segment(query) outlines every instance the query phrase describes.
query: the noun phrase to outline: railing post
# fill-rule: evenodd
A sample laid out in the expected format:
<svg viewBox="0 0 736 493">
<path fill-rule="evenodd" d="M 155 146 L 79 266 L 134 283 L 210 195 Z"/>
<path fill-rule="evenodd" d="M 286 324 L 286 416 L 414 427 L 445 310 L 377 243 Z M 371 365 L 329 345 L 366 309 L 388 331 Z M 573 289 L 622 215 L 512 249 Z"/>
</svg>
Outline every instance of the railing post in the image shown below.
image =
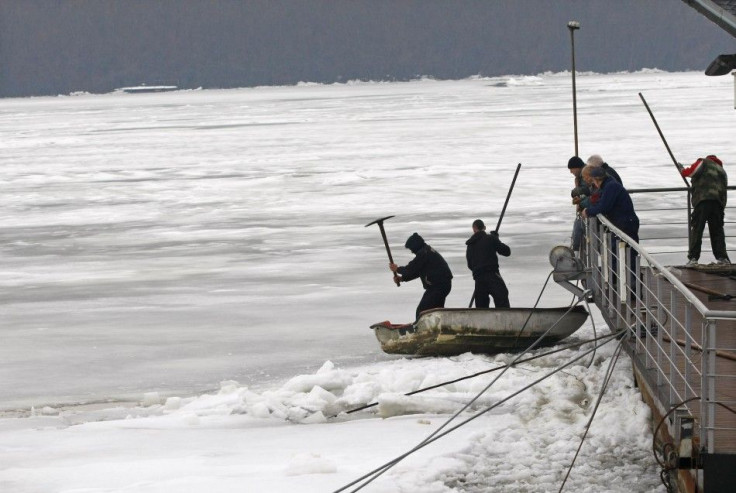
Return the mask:
<svg viewBox="0 0 736 493">
<path fill-rule="evenodd" d="M 700 443 L 706 443 L 708 453 L 715 453 L 715 429 L 716 425 L 715 421 L 716 403 L 715 387 L 716 379 L 716 342 L 715 338 L 716 330 L 716 322 L 713 320 L 706 319 L 704 326 L 703 343 L 703 369 L 702 373 L 704 382 L 701 391 L 701 413 L 705 420 L 700 429 L 705 429 L 706 434 L 705 441 Z"/>
<path fill-rule="evenodd" d="M 617 264 L 618 278 L 619 301 L 623 305 L 629 306 L 630 304 L 627 294 L 629 290 L 628 273 L 628 264 L 626 243 L 622 240 L 614 236 L 616 240 L 618 260 Z"/>
<path fill-rule="evenodd" d="M 677 374 L 677 328 L 677 324 L 671 322 L 669 333 L 670 339 L 669 350 L 670 358 L 669 368 L 671 385 L 670 386 L 668 407 L 672 406 L 676 399 L 677 387 L 677 383 L 674 379 Z M 674 290 L 670 290 L 670 312 L 674 314 L 676 307 L 676 294 Z M 685 363 L 685 373 L 683 378 L 687 380 L 689 364 Z M 687 400 L 687 385 L 683 385 L 685 398 Z M 664 328 L 663 328 L 659 330 L 660 335 Z"/>
<path fill-rule="evenodd" d="M 691 326 L 692 328 L 692 308 L 690 304 L 686 303 L 684 308 L 685 312 L 685 356 L 687 360 L 685 364 L 685 375 L 687 387 L 695 387 L 694 382 L 689 381 L 698 373 L 691 374 L 692 360 L 692 339 L 693 341 Z M 684 398 L 686 399 L 692 397 L 685 393 Z M 701 387 L 701 396 L 703 391 Z"/>
</svg>

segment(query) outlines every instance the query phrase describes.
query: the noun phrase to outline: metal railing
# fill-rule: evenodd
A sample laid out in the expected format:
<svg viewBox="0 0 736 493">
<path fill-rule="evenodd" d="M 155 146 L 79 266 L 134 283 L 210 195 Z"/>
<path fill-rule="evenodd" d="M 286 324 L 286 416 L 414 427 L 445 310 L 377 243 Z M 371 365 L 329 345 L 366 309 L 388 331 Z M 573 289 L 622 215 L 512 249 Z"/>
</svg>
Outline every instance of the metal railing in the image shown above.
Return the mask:
<svg viewBox="0 0 736 493">
<path fill-rule="evenodd" d="M 688 187 L 671 187 L 669 188 L 637 188 L 627 189 L 636 207 L 636 212 L 643 224 L 647 223 L 647 235 L 641 235 L 639 243 L 646 245 L 650 254 L 655 255 L 681 253 L 684 257 L 688 250 L 691 232 L 689 226 L 692 209 L 689 205 L 691 198 Z M 735 206 L 726 206 L 725 210 L 727 214 L 736 210 Z M 703 239 L 709 238 L 709 228 L 705 228 Z M 667 219 L 663 222 L 663 210 L 668 210 Z M 680 247 L 673 249 L 671 244 L 675 240 Z M 728 191 L 736 190 L 736 186 L 727 186 Z M 726 240 L 735 236 L 728 236 L 728 227 L 726 233 Z M 663 208 L 663 200 L 670 208 Z M 655 233 L 664 234 L 664 237 L 658 237 Z M 725 221 L 726 226 L 734 222 Z M 673 197 L 682 194 L 677 199 Z M 662 194 L 667 194 L 663 199 Z M 674 218 L 675 222 L 671 222 Z"/>
<path fill-rule="evenodd" d="M 736 332 L 736 311 L 711 311 L 671 271 L 656 260 L 643 248 L 602 216 L 588 219 L 585 240 L 580 256 L 590 273 L 591 291 L 598 307 L 612 330 L 627 328 L 625 344 L 634 364 L 643 376 L 662 415 L 671 415 L 674 410 L 694 417 L 701 450 L 706 453 L 736 453 L 736 418 L 733 413 L 736 403 L 736 348 L 719 346 L 718 335 L 725 327 Z"/>
</svg>

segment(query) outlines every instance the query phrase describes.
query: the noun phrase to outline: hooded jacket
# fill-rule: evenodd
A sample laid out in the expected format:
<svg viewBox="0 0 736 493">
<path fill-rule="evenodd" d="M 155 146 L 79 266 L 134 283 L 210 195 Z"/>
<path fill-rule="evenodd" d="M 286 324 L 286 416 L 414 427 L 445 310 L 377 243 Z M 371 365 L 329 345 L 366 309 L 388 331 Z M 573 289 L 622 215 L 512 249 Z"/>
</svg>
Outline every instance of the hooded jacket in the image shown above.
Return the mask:
<svg viewBox="0 0 736 493">
<path fill-rule="evenodd" d="M 472 271 L 474 279 L 485 273 L 499 272 L 499 267 L 497 253 L 505 256 L 509 256 L 511 252 L 510 248 L 505 244 L 501 242 L 496 234 L 488 234 L 484 231 L 478 231 L 471 236 L 466 242 L 467 247 L 466 252 L 466 257 L 468 268 Z"/>
<path fill-rule="evenodd" d="M 429 245 L 425 243 L 422 237 L 415 232 L 406 242 L 405 247 L 409 249 L 415 254 L 415 258 L 406 265 L 397 269 L 397 273 L 401 276 L 403 281 L 409 281 L 417 278 L 421 278 L 423 287 L 426 289 L 434 285 L 449 283 L 453 277 L 450 269 L 447 263 L 443 257 Z"/>
</svg>

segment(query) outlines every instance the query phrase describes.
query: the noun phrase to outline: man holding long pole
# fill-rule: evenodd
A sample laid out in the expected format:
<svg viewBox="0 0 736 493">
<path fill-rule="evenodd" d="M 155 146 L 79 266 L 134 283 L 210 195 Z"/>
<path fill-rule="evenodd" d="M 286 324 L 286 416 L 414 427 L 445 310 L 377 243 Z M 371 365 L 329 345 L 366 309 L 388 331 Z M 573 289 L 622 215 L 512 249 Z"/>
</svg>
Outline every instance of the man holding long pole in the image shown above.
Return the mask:
<svg viewBox="0 0 736 493">
<path fill-rule="evenodd" d="M 700 158 L 687 168 L 677 163 L 682 176 L 691 178 L 692 188 L 691 200 L 694 208 L 690 223 L 690 238 L 688 252 L 688 267 L 692 267 L 698 264 L 701 250 L 703 232 L 706 224 L 708 224 L 712 249 L 718 265 L 730 265 L 730 261 L 727 253 L 724 229 L 724 211 L 727 200 L 727 175 L 719 158 L 714 155 L 709 155 L 705 158 Z"/>
<path fill-rule="evenodd" d="M 508 295 L 509 293 L 504 281 L 500 274 L 497 254 L 509 256 L 511 252 L 510 247 L 500 241 L 498 231 L 493 231 L 489 234 L 485 232 L 486 227 L 482 220 L 478 219 L 472 223 L 473 235 L 467 241 L 466 257 L 468 267 L 471 271 L 475 282 L 474 299 L 477 308 L 490 308 L 490 295 L 493 299 L 496 308 L 510 308 Z"/>
<path fill-rule="evenodd" d="M 466 257 L 468 268 L 472 271 L 475 284 L 475 288 L 468 307 L 470 309 L 475 301 L 476 308 L 488 308 L 490 304 L 489 296 L 493 297 L 496 308 L 509 307 L 508 290 L 500 274 L 499 269 L 497 253 L 506 256 L 510 256 L 510 248 L 499 240 L 498 233 L 521 167 L 520 162 L 516 169 L 495 229 L 490 235 L 486 234 L 484 222 L 479 219 L 473 222 L 473 236 L 466 241 Z"/>
</svg>

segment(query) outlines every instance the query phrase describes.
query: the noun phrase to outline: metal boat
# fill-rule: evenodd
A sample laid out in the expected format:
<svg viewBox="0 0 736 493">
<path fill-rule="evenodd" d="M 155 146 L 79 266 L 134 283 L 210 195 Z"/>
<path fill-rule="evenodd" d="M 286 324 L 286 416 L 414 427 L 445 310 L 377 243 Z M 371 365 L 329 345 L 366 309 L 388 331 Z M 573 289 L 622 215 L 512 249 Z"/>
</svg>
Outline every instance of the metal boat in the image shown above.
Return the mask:
<svg viewBox="0 0 736 493">
<path fill-rule="evenodd" d="M 523 350 L 544 335 L 538 346 L 553 345 L 577 331 L 588 317 L 588 313 L 583 306 L 554 308 L 489 308 L 485 309 L 443 308 L 424 311 L 414 324 L 392 324 L 386 321 L 371 325 L 384 353 L 397 354 L 423 356 L 451 356 L 469 352 L 483 354 L 493 354 Z"/>
</svg>

